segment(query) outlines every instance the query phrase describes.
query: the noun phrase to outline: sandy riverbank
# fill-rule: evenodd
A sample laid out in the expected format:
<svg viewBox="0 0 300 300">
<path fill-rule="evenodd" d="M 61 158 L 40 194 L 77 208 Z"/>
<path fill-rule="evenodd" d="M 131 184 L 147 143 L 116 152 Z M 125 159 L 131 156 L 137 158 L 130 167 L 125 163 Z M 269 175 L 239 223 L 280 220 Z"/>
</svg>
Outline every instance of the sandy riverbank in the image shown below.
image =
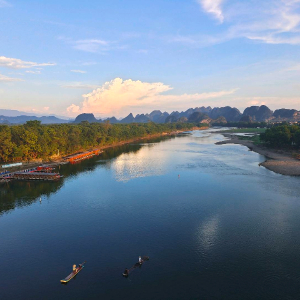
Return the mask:
<svg viewBox="0 0 300 300">
<path fill-rule="evenodd" d="M 257 145 L 254 145 L 252 141 L 248 140 L 241 140 L 237 136 L 230 134 L 223 133 L 224 136 L 229 139 L 216 143 L 217 145 L 230 144 L 239 144 L 248 147 L 250 150 L 265 156 L 268 159 L 260 165 L 276 173 L 284 175 L 296 176 L 300 176 L 300 160 L 293 158 L 292 153 L 288 151 L 284 151 L 280 150 L 272 149 Z"/>
</svg>

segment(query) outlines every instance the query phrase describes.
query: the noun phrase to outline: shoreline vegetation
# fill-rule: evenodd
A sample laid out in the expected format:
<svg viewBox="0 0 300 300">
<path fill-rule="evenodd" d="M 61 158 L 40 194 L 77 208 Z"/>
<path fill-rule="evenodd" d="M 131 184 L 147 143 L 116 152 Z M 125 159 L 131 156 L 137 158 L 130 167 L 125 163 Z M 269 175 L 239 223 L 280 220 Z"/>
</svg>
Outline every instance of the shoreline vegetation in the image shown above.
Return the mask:
<svg viewBox="0 0 300 300">
<path fill-rule="evenodd" d="M 108 148 L 120 146 L 142 140 L 175 135 L 187 131 L 208 129 L 210 125 L 201 123 L 175 123 L 159 124 L 151 122 L 146 123 L 114 124 L 107 122 L 103 124 L 84 122 L 77 124 L 65 124 L 43 125 L 38 121 L 29 121 L 25 124 L 14 126 L 0 125 L 0 164 L 4 165 L 8 162 L 22 162 L 22 166 L 11 167 L 8 172 L 14 172 L 36 167 L 45 164 L 54 166 L 68 163 L 68 157 L 85 151 L 98 150 L 102 152 Z M 228 139 L 216 143 L 216 145 L 231 144 L 237 144 L 245 146 L 250 150 L 267 157 L 265 162 L 258 164 L 272 171 L 283 175 L 300 176 L 300 155 L 298 150 L 300 142 L 300 126 L 279 125 L 268 129 L 260 127 L 252 128 L 235 128 L 216 132 Z"/>
<path fill-rule="evenodd" d="M 42 164 L 50 164 L 57 165 L 66 163 L 66 157 L 92 149 L 102 151 L 108 148 L 120 146 L 142 140 L 168 136 L 173 136 L 183 132 L 194 130 L 203 130 L 209 128 L 207 124 L 180 123 L 164 124 L 147 123 L 117 124 L 102 124 L 83 122 L 79 124 L 41 125 L 39 121 L 30 121 L 25 124 L 16 126 L 0 125 L 0 164 L 3 165 L 9 162 L 23 162 L 22 166 L 9 168 L 9 172 L 14 172 L 36 167 Z M 43 152 L 43 148 L 47 149 L 51 148 L 51 152 L 47 155 Z M 27 155 L 26 159 L 15 156 L 18 155 Z"/>
<path fill-rule="evenodd" d="M 220 131 L 219 133 L 223 134 L 226 140 L 222 141 L 216 143 L 216 145 L 231 144 L 236 144 L 245 146 L 249 148 L 249 150 L 265 156 L 267 158 L 265 162 L 258 164 L 276 173 L 283 175 L 296 176 L 300 176 L 300 160 L 294 157 L 294 152 L 291 150 L 282 150 L 274 148 L 267 147 L 262 144 L 256 143 L 254 139 L 248 138 L 243 136 L 242 138 L 236 135 L 235 136 L 235 132 L 229 133 L 230 131 L 226 133 Z M 247 132 L 250 133 L 250 130 Z"/>
</svg>

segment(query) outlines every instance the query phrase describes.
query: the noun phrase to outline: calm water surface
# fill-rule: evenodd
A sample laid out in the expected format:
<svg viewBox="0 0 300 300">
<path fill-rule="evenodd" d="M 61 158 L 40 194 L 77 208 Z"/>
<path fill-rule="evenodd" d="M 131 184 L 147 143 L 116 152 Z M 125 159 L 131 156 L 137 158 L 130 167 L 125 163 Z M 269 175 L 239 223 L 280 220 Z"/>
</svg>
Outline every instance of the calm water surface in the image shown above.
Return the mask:
<svg viewBox="0 0 300 300">
<path fill-rule="evenodd" d="M 191 133 L 170 139 L 166 138 L 110 149 L 101 155 L 76 165 L 61 166 L 59 172 L 65 176 L 61 181 L 44 183 L 36 182 L 14 182 L 0 185 L 0 267 L 1 299 L 212 299 L 300 299 L 300 178 L 277 175 L 257 165 L 265 158 L 239 145 L 227 145 L 217 146 L 213 143 L 225 138 L 211 130 Z M 149 255 L 151 260 L 132 273 L 128 279 L 122 277 L 123 270 L 136 262 L 139 255 Z M 73 263 L 87 262 L 83 271 L 73 280 L 66 285 L 61 285 L 59 281 L 70 273 Z"/>
</svg>

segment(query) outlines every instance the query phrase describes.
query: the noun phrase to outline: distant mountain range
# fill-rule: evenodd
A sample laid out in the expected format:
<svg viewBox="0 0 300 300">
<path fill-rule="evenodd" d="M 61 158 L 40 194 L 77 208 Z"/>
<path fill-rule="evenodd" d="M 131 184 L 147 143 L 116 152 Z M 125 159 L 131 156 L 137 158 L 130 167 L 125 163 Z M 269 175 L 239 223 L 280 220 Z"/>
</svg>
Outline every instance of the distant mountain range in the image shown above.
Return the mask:
<svg viewBox="0 0 300 300">
<path fill-rule="evenodd" d="M 30 115 L 30 114 L 25 112 L 16 110 L 4 109 L 0 109 L 0 115 L 1 115 L 9 117 L 14 117 L 22 115 Z"/>
<path fill-rule="evenodd" d="M 54 116 L 43 116 L 41 117 L 24 115 L 14 116 L 8 116 L 0 115 L 0 124 L 23 124 L 27 122 L 27 121 L 36 120 L 41 121 L 42 124 L 51 124 L 66 123 L 70 122 L 69 120 L 61 119 Z"/>
<path fill-rule="evenodd" d="M 284 109 L 284 108 L 273 111 L 263 104 L 262 106 L 255 106 L 247 107 L 242 114 L 237 108 L 228 106 L 212 108 L 210 106 L 204 107 L 189 108 L 188 110 L 180 112 L 174 111 L 170 114 L 167 112 L 162 112 L 159 110 L 155 110 L 148 114 L 139 114 L 134 117 L 132 113 L 120 120 L 119 120 L 114 117 L 103 119 L 96 119 L 93 113 L 86 113 L 78 115 L 73 123 L 79 123 L 83 121 L 94 122 L 105 122 L 126 124 L 135 122 L 138 123 L 146 123 L 150 121 L 157 123 L 188 122 L 216 123 L 239 122 L 280 122 L 284 121 L 291 122 L 300 122 L 300 112 L 295 109 Z M 67 123 L 71 121 L 53 116 L 34 116 L 15 110 L 0 110 L 0 124 L 22 124 L 30 120 L 39 120 L 44 124 Z"/>
<path fill-rule="evenodd" d="M 281 122 L 285 121 L 290 122 L 296 122 L 300 121 L 300 112 L 294 109 L 280 109 L 273 111 L 264 105 L 261 106 L 255 106 L 247 107 L 242 114 L 237 108 L 228 106 L 219 108 L 203 107 L 189 108 L 188 110 L 180 112 L 175 111 L 170 114 L 166 112 L 162 112 L 159 110 L 155 110 L 149 114 L 139 114 L 134 117 L 132 113 L 131 113 L 126 117 L 118 121 L 115 117 L 104 119 L 96 119 L 92 113 L 81 114 L 77 116 L 74 122 L 79 123 L 83 121 L 94 122 L 102 122 L 119 123 L 123 124 L 136 122 L 137 123 L 146 123 L 150 121 L 157 123 L 188 122 L 216 123 L 239 122 Z"/>
<path fill-rule="evenodd" d="M 31 112 L 29 112 L 31 113 L 22 111 L 7 109 L 0 109 L 0 115 L 3 116 L 9 117 L 26 116 L 33 116 L 33 113 Z M 69 118 L 65 116 L 56 115 L 54 114 L 53 116 L 58 118 L 61 119 L 69 120 Z M 42 117 L 44 115 L 42 114 L 34 114 L 34 116 L 38 117 Z"/>
</svg>

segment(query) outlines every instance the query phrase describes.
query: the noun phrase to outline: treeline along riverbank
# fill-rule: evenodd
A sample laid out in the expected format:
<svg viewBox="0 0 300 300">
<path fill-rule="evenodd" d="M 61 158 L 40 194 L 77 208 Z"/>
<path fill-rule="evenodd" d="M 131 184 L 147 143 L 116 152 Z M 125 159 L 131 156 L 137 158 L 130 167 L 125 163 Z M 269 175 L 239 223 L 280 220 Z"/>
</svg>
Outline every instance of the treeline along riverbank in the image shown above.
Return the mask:
<svg viewBox="0 0 300 300">
<path fill-rule="evenodd" d="M 0 161 L 4 162 L 27 161 L 38 159 L 48 160 L 52 157 L 58 157 L 67 155 L 91 148 L 108 146 L 140 138 L 178 131 L 189 130 L 195 127 L 205 127 L 205 124 L 182 123 L 156 124 L 152 122 L 147 123 L 115 124 L 106 123 L 104 124 L 83 122 L 79 124 L 63 124 L 41 125 L 40 121 L 28 121 L 26 124 L 13 126 L 4 125 L 0 125 Z"/>
<path fill-rule="evenodd" d="M 263 141 L 272 147 L 280 148 L 299 149 L 300 147 L 300 125 L 291 125 L 283 124 L 278 126 L 272 126 L 274 127 L 267 129 L 264 134 L 263 132 L 260 136 L 261 140 Z"/>
</svg>

